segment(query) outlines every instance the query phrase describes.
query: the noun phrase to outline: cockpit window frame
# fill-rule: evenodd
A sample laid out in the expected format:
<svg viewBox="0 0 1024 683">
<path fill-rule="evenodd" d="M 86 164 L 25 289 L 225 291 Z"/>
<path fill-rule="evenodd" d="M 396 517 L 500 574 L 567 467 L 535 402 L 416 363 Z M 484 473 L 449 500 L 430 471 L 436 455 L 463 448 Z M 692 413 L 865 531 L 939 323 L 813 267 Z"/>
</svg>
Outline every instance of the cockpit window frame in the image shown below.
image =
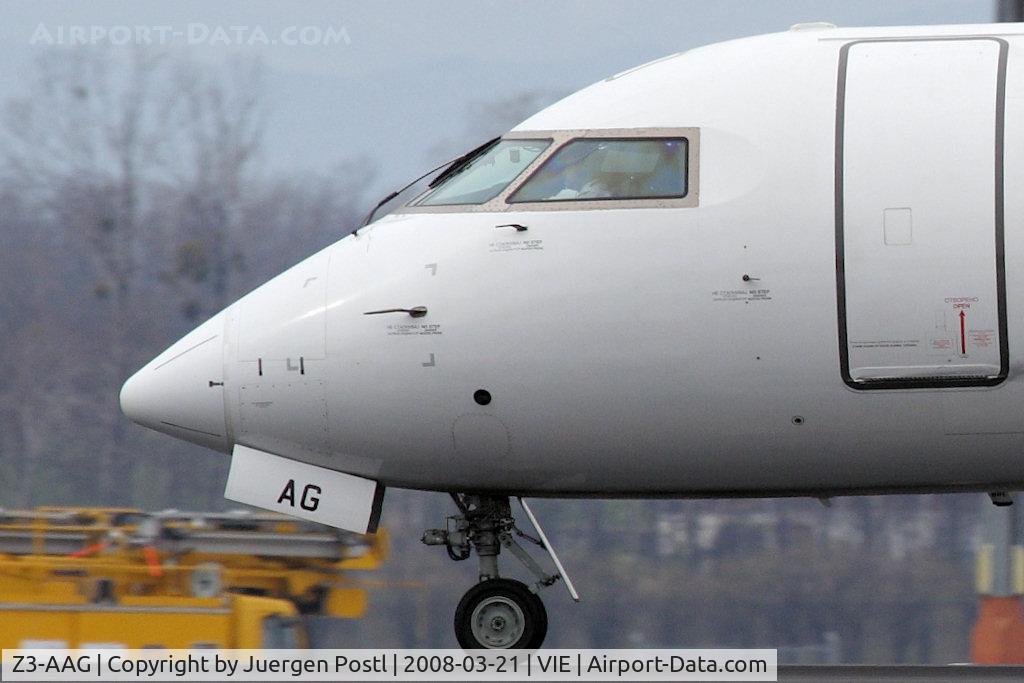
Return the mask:
<svg viewBox="0 0 1024 683">
<path fill-rule="evenodd" d="M 688 208 L 699 206 L 700 186 L 699 179 L 700 129 L 695 127 L 670 128 L 586 129 L 560 130 L 532 130 L 512 131 L 502 136 L 502 140 L 515 139 L 552 139 L 551 144 L 517 175 L 512 182 L 492 199 L 480 204 L 457 204 L 426 206 L 415 206 L 421 195 L 416 197 L 408 204 L 392 212 L 396 214 L 434 213 L 489 213 L 512 212 L 572 211 L 604 209 Z M 603 139 L 656 139 L 683 138 L 687 142 L 686 171 L 686 196 L 676 197 L 618 199 L 602 198 L 588 198 L 526 202 L 508 202 L 509 198 L 537 172 L 549 158 L 556 154 L 570 142 L 586 138 Z"/>
<path fill-rule="evenodd" d="M 515 191 L 510 194 L 506 200 L 510 204 L 528 204 L 545 202 L 600 201 L 604 202 L 649 199 L 680 199 L 685 197 L 688 191 L 686 180 L 688 175 L 688 159 L 684 155 L 681 176 L 682 192 L 675 194 L 647 195 L 637 194 L 633 195 L 581 197 L 577 196 L 557 197 L 546 197 L 541 199 L 529 200 L 516 199 L 520 192 L 524 191 L 532 180 L 544 172 L 548 164 L 556 162 L 559 155 L 550 156 L 545 165 L 537 169 L 530 178 L 526 178 Z M 562 147 L 563 151 L 567 150 L 572 146 L 582 142 L 599 143 L 635 143 L 667 141 L 676 142 L 681 142 L 683 153 L 687 155 L 689 142 L 687 138 L 680 136 L 676 137 L 650 137 L 644 138 L 600 137 L 577 138 L 566 142 Z M 590 176 L 586 179 L 591 183 L 595 180 L 594 176 Z"/>
</svg>

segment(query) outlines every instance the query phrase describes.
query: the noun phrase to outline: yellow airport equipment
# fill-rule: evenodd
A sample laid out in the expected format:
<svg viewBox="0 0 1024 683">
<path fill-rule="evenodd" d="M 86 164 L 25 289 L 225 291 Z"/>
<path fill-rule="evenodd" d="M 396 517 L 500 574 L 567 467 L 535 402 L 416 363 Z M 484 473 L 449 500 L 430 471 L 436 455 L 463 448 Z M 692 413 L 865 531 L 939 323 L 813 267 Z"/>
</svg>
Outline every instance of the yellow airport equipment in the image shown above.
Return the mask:
<svg viewBox="0 0 1024 683">
<path fill-rule="evenodd" d="M 0 648 L 173 648 L 301 648 L 307 646 L 306 635 L 293 604 L 286 600 L 242 595 L 227 595 L 219 598 L 195 598 L 175 597 L 127 598 L 120 604 L 85 602 L 50 603 L 41 601 L 0 603 Z"/>
<path fill-rule="evenodd" d="M 0 647 L 112 645 L 131 647 L 161 646 L 294 647 L 306 644 L 298 613 L 315 613 L 356 619 L 365 612 L 365 592 L 345 572 L 378 568 L 387 550 L 383 531 L 371 536 L 348 533 L 278 515 L 240 511 L 226 513 L 146 512 L 130 509 L 82 508 L 38 508 L 28 511 L 0 510 Z"/>
</svg>

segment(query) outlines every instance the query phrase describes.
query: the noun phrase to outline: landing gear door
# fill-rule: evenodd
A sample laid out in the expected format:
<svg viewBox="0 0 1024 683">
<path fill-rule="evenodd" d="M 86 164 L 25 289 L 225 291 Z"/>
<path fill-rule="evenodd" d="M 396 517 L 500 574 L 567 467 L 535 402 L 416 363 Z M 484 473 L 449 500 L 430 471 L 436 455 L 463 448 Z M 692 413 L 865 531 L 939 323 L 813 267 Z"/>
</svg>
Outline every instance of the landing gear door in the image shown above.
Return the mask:
<svg viewBox="0 0 1024 683">
<path fill-rule="evenodd" d="M 379 521 L 384 487 L 375 481 L 336 471 L 299 462 L 270 453 L 236 444 L 233 451 L 231 465 L 224 495 L 227 499 L 358 533 L 374 533 Z"/>
<path fill-rule="evenodd" d="M 995 39 L 929 40 L 855 42 L 842 50 L 837 118 L 837 278 L 841 362 L 844 381 L 856 389 L 879 389 L 993 385 L 1005 379 L 1008 370 L 1003 255 L 1003 122 L 1006 43 Z"/>
</svg>

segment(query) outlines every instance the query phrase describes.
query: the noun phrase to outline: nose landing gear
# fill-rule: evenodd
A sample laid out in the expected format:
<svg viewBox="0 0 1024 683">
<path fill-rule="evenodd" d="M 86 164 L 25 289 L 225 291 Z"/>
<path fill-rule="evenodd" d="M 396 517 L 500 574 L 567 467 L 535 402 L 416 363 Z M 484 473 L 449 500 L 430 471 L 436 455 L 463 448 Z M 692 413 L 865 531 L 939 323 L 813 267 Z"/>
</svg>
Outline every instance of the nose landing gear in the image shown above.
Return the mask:
<svg viewBox="0 0 1024 683">
<path fill-rule="evenodd" d="M 426 531 L 421 541 L 429 545 L 444 545 L 450 557 L 457 561 L 466 560 L 475 549 L 479 560 L 479 582 L 464 595 L 456 609 L 454 622 L 456 638 L 463 648 L 511 648 L 534 649 L 541 646 L 547 631 L 547 613 L 536 592 L 560 579 L 564 581 L 571 597 L 578 602 L 579 597 L 531 511 L 523 499 L 518 499 L 540 538 L 532 537 L 518 528 L 512 515 L 508 497 L 465 494 L 451 494 L 460 514 L 448 518 L 447 528 Z M 507 549 L 538 579 L 532 586 L 499 577 L 497 557 L 503 547 Z M 548 574 L 519 543 L 517 537 L 546 549 L 556 568 L 556 573 Z"/>
</svg>

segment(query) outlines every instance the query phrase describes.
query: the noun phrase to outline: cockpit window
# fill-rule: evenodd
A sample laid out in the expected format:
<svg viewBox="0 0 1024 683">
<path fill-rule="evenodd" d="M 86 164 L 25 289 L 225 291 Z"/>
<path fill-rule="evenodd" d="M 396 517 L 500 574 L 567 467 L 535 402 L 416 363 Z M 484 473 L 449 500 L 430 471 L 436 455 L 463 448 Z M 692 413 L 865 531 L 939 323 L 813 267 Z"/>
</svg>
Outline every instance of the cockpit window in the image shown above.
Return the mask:
<svg viewBox="0 0 1024 683">
<path fill-rule="evenodd" d="M 555 152 L 508 199 L 509 203 L 562 201 L 679 198 L 687 195 L 687 140 L 683 138 L 662 138 L 604 139 L 586 138 L 571 141 Z"/>
<path fill-rule="evenodd" d="M 503 140 L 488 148 L 461 168 L 456 170 L 420 198 L 413 202 L 411 206 L 430 206 L 480 204 L 494 198 L 505 188 L 550 145 L 552 140 L 510 139 Z"/>
</svg>

